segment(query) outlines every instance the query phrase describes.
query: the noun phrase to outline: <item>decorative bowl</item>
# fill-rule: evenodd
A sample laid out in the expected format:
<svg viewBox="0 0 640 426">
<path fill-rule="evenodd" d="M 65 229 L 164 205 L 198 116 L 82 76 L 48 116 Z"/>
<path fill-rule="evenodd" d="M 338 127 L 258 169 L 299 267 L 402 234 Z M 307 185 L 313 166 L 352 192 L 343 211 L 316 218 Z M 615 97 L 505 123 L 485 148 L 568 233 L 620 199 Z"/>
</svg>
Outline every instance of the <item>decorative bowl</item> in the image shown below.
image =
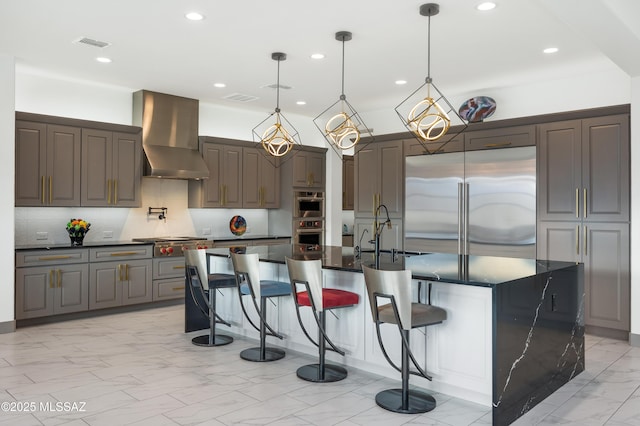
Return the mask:
<svg viewBox="0 0 640 426">
<path fill-rule="evenodd" d="M 236 215 L 231 218 L 229 226 L 231 233 L 236 236 L 240 236 L 244 234 L 247 228 L 247 224 L 245 218 L 239 215 Z"/>
<path fill-rule="evenodd" d="M 480 122 L 492 115 L 496 109 L 496 102 L 493 98 L 486 96 L 477 96 L 465 101 L 460 107 L 458 111 L 461 117 L 469 122 Z"/>
</svg>

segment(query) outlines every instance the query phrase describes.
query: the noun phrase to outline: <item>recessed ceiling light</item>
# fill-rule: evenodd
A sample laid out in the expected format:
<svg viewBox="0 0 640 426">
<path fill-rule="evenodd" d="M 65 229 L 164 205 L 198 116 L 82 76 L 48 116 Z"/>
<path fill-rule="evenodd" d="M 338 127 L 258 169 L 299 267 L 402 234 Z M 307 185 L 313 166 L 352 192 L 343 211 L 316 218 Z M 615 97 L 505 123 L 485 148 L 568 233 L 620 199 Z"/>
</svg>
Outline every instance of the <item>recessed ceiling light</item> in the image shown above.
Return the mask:
<svg viewBox="0 0 640 426">
<path fill-rule="evenodd" d="M 485 2 L 478 4 L 476 7 L 477 10 L 482 11 L 488 11 L 494 9 L 496 6 L 496 4 L 492 2 Z"/>
<path fill-rule="evenodd" d="M 549 54 L 558 52 L 559 49 L 556 47 L 548 47 L 550 48 L 545 48 L 543 51 L 544 53 Z"/>
<path fill-rule="evenodd" d="M 186 14 L 185 13 L 185 17 L 190 20 L 195 21 L 199 21 L 204 19 L 204 15 L 201 14 L 197 12 L 190 12 Z"/>
<path fill-rule="evenodd" d="M 315 53 L 311 55 L 312 60 L 313 59 L 324 59 L 325 57 L 325 55 L 321 53 Z"/>
<path fill-rule="evenodd" d="M 407 83 L 407 81 L 405 80 L 396 80 L 395 83 L 397 85 L 403 85 Z"/>
<path fill-rule="evenodd" d="M 218 88 L 222 88 L 226 87 L 226 84 L 224 83 L 214 83 L 214 87 Z"/>
<path fill-rule="evenodd" d="M 105 57 L 98 57 L 97 56 L 96 61 L 103 63 L 110 63 L 113 61 L 109 58 Z"/>
<path fill-rule="evenodd" d="M 297 101 L 296 104 L 299 105 L 306 105 L 306 102 L 304 101 Z"/>
</svg>

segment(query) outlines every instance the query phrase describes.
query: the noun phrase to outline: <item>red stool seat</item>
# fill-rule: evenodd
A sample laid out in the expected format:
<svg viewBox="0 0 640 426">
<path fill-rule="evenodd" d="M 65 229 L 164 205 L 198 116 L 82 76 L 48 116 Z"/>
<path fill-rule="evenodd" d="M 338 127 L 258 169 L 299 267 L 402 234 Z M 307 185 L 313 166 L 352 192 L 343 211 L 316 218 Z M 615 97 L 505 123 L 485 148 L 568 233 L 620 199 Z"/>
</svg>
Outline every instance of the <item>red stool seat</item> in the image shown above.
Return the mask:
<svg viewBox="0 0 640 426">
<path fill-rule="evenodd" d="M 324 309 L 328 309 L 338 307 L 349 306 L 358 304 L 359 300 L 358 294 L 340 289 L 322 289 L 322 302 Z M 300 305 L 307 306 L 312 306 L 307 291 L 297 292 L 297 300 Z"/>
</svg>

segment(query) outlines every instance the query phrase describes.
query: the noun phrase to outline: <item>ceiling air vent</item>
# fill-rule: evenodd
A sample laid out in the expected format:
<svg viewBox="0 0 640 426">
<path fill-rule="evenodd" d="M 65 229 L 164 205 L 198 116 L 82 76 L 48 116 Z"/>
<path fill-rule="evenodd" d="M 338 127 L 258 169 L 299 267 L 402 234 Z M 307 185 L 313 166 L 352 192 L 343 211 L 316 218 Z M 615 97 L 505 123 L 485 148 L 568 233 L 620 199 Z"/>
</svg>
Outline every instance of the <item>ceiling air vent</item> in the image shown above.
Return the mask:
<svg viewBox="0 0 640 426">
<path fill-rule="evenodd" d="M 93 39 L 86 37 L 80 37 L 80 38 L 73 41 L 73 43 L 79 44 L 83 44 L 91 46 L 100 48 L 104 48 L 109 46 L 112 44 L 110 43 L 109 43 Z"/>
<path fill-rule="evenodd" d="M 292 86 L 289 86 L 281 84 L 278 86 L 277 82 L 273 84 L 267 85 L 260 87 L 262 88 L 266 88 L 277 89 L 278 87 L 283 90 L 287 90 L 292 89 Z"/>
<path fill-rule="evenodd" d="M 238 93 L 235 93 L 222 97 L 222 99 L 229 100 L 237 102 L 249 102 L 257 100 L 259 98 L 255 96 Z"/>
</svg>

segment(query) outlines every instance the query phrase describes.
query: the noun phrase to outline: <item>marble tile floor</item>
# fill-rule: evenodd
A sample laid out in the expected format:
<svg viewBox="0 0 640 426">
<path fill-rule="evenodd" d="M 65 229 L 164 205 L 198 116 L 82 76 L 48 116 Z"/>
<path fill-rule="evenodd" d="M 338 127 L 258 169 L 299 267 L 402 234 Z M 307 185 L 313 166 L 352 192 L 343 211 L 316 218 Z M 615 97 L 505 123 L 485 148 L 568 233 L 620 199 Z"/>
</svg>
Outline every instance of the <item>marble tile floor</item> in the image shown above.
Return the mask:
<svg viewBox="0 0 640 426">
<path fill-rule="evenodd" d="M 238 352 L 256 343 L 239 337 L 231 345 L 214 348 L 203 348 L 192 345 L 190 340 L 194 333 L 183 334 L 183 309 L 180 305 L 21 328 L 15 333 L 0 335 L 0 403 L 4 403 L 0 412 L 0 426 L 45 425 L 98 426 L 138 425 L 323 425 L 491 425 L 491 413 L 487 407 L 435 393 L 438 406 L 434 411 L 420 415 L 403 415 L 388 412 L 376 406 L 374 396 L 379 390 L 397 386 L 398 382 L 352 369 L 346 381 L 330 384 L 315 384 L 302 381 L 295 376 L 295 370 L 301 365 L 312 362 L 313 358 L 289 352 L 285 358 L 274 363 L 259 364 L 240 360 Z M 515 425 L 640 425 L 640 350 L 620 341 L 588 336 L 586 353 L 587 369 L 516 422 Z M 17 412 L 7 411 L 7 407 L 23 411 Z"/>
</svg>

